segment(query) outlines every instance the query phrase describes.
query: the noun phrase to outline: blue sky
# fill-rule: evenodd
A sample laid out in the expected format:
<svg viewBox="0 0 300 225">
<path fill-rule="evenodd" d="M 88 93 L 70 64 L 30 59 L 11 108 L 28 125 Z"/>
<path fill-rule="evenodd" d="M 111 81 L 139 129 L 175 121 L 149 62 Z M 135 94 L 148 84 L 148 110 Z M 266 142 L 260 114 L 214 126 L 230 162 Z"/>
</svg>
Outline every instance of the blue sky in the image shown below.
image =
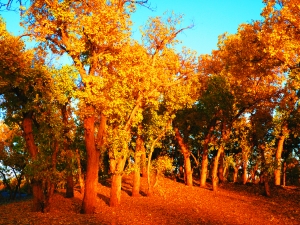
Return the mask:
<svg viewBox="0 0 300 225">
<path fill-rule="evenodd" d="M 225 32 L 236 33 L 239 24 L 244 23 L 248 23 L 254 20 L 261 19 L 260 14 L 264 6 L 261 0 L 183 0 L 148 0 L 154 10 L 152 11 L 143 7 L 138 7 L 137 12 L 133 14 L 132 18 L 134 22 L 133 32 L 135 37 L 139 40 L 139 26 L 145 24 L 149 17 L 162 16 L 165 11 L 171 12 L 173 11 L 177 14 L 184 14 L 184 24 L 187 25 L 193 22 L 195 26 L 192 30 L 187 30 L 178 37 L 183 43 L 183 45 L 198 52 L 198 54 L 209 54 L 216 46 L 218 40 L 218 36 Z M 22 30 L 19 26 L 19 14 L 12 12 L 0 12 L 6 21 L 8 30 L 16 35 L 22 33 Z"/>
</svg>

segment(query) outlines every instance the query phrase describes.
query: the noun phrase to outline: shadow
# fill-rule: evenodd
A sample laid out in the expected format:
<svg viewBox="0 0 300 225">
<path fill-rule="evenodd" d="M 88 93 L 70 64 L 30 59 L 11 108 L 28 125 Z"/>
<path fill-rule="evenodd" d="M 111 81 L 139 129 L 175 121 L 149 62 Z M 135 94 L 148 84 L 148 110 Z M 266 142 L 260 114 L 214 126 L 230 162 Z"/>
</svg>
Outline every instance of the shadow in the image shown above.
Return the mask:
<svg viewBox="0 0 300 225">
<path fill-rule="evenodd" d="M 105 202 L 105 205 L 106 203 L 109 207 L 110 198 L 106 196 L 99 193 L 97 193 L 97 197 L 98 197 Z"/>
<path fill-rule="evenodd" d="M 145 192 L 140 190 L 140 195 L 144 197 L 147 197 L 147 193 L 145 193 Z"/>
</svg>

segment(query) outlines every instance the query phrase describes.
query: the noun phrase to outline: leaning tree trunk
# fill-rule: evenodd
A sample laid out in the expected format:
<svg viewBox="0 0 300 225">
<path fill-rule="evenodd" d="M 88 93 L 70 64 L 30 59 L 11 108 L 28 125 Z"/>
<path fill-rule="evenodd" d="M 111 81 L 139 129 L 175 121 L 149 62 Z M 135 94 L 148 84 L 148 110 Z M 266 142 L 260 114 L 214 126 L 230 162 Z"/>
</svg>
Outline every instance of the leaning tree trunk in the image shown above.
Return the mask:
<svg viewBox="0 0 300 225">
<path fill-rule="evenodd" d="M 184 157 L 184 165 L 185 181 L 187 186 L 193 186 L 193 182 L 192 173 L 190 157 L 190 151 L 189 151 L 187 146 L 182 137 L 178 129 L 179 128 L 175 128 L 175 136 L 180 147 L 183 155 Z"/>
<path fill-rule="evenodd" d="M 32 118 L 33 112 L 27 112 L 29 113 L 24 113 L 23 117 L 24 116 L 22 125 L 24 133 L 25 142 L 32 160 L 33 162 L 37 160 L 38 150 L 38 149 L 34 141 L 33 130 L 32 124 L 33 124 Z M 42 212 L 44 207 L 43 197 L 42 182 L 41 180 L 34 178 L 31 181 L 32 186 L 33 200 L 33 205 L 32 210 L 35 212 Z"/>
<path fill-rule="evenodd" d="M 279 185 L 278 186 L 282 183 L 280 181 L 281 175 L 281 158 L 283 150 L 284 140 L 285 140 L 285 136 L 281 135 L 278 141 L 278 145 L 276 153 L 275 158 L 276 165 L 274 173 L 275 183 L 275 185 Z"/>
<path fill-rule="evenodd" d="M 84 118 L 84 129 L 85 133 L 84 133 L 86 149 L 87 153 L 87 160 L 86 177 L 84 195 L 81 212 L 85 214 L 93 214 L 96 206 L 97 193 L 96 190 L 97 190 L 98 176 L 99 161 L 100 151 L 97 150 L 95 146 L 95 129 L 94 125 L 95 119 L 94 115 L 91 115 Z M 90 107 L 89 109 L 93 112 L 95 111 Z"/>
</svg>

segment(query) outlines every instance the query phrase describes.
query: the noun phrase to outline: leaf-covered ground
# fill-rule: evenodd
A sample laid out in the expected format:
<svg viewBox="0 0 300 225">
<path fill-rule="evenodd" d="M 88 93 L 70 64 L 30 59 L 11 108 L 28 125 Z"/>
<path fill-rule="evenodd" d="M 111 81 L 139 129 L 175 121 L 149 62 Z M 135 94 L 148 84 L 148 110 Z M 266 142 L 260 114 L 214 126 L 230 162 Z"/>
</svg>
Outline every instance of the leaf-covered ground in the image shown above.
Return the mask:
<svg viewBox="0 0 300 225">
<path fill-rule="evenodd" d="M 131 177 L 127 176 L 123 178 L 122 202 L 120 207 L 111 209 L 108 205 L 110 191 L 109 186 L 109 182 L 98 186 L 98 193 L 96 214 L 90 215 L 83 215 L 79 213 L 81 204 L 82 196 L 79 192 L 75 192 L 75 196 L 72 200 L 64 198 L 63 193 L 56 193 L 53 199 L 52 205 L 52 209 L 50 213 L 34 213 L 30 211 L 32 201 L 31 199 L 10 203 L 0 204 L 0 224 L 91 224 L 130 224 L 134 225 L 139 224 L 200 224 L 300 224 L 300 191 L 291 189 L 273 188 L 271 198 L 262 196 L 262 186 L 256 185 L 224 184 L 220 187 L 216 193 L 211 191 L 209 187 L 205 189 L 197 187 L 196 183 L 194 187 L 187 187 L 183 184 L 164 178 L 160 178 L 153 197 L 147 197 L 143 196 L 146 192 L 146 179 L 142 178 L 141 197 L 134 198 L 130 196 L 131 192 Z"/>
</svg>

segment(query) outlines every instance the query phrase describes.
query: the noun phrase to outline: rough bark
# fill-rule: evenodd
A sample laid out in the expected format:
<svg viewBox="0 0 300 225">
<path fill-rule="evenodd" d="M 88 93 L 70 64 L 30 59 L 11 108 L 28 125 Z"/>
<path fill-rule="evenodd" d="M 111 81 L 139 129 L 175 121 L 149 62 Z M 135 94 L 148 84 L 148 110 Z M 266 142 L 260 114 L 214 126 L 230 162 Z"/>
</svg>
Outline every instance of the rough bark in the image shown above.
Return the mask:
<svg viewBox="0 0 300 225">
<path fill-rule="evenodd" d="M 285 142 L 285 136 L 281 135 L 278 141 L 278 145 L 275 156 L 276 167 L 274 173 L 274 178 L 275 185 L 279 185 L 281 184 L 280 180 L 281 182 L 281 158 L 283 150 L 284 140 Z"/>
<path fill-rule="evenodd" d="M 85 143 L 87 154 L 87 162 L 86 177 L 84 195 L 81 212 L 86 214 L 90 214 L 94 213 L 95 208 L 96 204 L 97 193 L 96 192 L 98 180 L 99 158 L 100 152 L 96 150 L 95 143 L 95 139 L 94 132 L 95 134 L 95 129 L 94 125 L 95 119 L 94 115 L 90 115 L 92 116 L 87 116 L 84 120 L 84 131 Z M 90 111 L 94 112 L 92 108 L 90 107 L 89 106 Z"/>
<path fill-rule="evenodd" d="M 184 157 L 184 168 L 185 178 L 185 182 L 187 186 L 193 186 L 193 182 L 192 173 L 190 157 L 190 152 L 179 131 L 178 128 L 175 128 L 175 136 L 178 143 L 181 149 L 182 153 Z"/>
</svg>

